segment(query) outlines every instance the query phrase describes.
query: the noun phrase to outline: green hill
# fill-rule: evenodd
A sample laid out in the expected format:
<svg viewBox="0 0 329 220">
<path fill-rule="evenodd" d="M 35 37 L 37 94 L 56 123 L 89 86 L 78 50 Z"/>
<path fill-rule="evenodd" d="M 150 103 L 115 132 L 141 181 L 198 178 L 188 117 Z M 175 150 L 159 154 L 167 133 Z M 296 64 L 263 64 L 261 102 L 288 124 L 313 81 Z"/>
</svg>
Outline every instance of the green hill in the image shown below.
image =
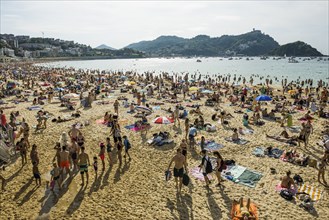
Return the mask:
<svg viewBox="0 0 329 220">
<path fill-rule="evenodd" d="M 151 41 L 143 41 L 131 44 L 126 47 L 144 52 L 151 56 L 217 56 L 241 54 L 251 56 L 264 55 L 279 47 L 279 44 L 271 37 L 257 30 L 243 34 L 234 36 L 226 35 L 212 38 L 206 35 L 199 35 L 193 38 L 189 39 L 173 36 L 161 36 Z"/>
<path fill-rule="evenodd" d="M 285 56 L 283 55 L 290 56 L 324 56 L 318 50 L 307 44 L 303 42 L 299 41 L 295 42 L 286 44 L 281 46 L 280 47 L 275 49 L 271 52 L 270 51 L 270 55 L 277 56 Z"/>
</svg>

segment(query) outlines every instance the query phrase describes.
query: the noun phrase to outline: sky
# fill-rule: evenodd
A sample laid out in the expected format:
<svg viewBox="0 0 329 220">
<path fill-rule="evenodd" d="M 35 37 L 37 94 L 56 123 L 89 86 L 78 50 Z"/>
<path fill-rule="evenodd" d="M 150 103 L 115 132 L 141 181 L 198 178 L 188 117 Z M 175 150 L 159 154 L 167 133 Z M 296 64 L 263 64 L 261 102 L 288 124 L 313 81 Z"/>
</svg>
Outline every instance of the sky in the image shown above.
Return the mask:
<svg viewBox="0 0 329 220">
<path fill-rule="evenodd" d="M 312 0 L 306 1 L 270 1 L 266 0 L 250 1 L 91 1 L 69 1 L 59 0 L 55 1 L 9 0 L 0 0 L 0 32 L 9 34 L 22 35 L 29 35 L 33 37 L 42 37 L 42 31 L 45 37 L 57 38 L 66 40 L 70 40 L 95 47 L 101 44 L 105 44 L 118 49 L 143 40 L 152 40 L 162 35 L 174 35 L 186 38 L 191 38 L 200 34 L 205 34 L 215 38 L 224 35 L 236 35 L 248 32 L 255 28 L 271 36 L 281 45 L 299 40 L 307 43 L 314 47 L 324 54 L 329 54 L 329 0 L 316 1 Z"/>
</svg>

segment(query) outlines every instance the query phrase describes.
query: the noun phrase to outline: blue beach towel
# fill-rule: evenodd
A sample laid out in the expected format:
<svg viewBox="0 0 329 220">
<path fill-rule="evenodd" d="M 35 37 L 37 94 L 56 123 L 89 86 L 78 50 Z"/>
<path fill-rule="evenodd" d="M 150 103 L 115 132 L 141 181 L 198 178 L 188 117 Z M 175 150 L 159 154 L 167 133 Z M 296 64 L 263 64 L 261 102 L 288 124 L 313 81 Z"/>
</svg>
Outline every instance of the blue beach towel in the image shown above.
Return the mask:
<svg viewBox="0 0 329 220">
<path fill-rule="evenodd" d="M 128 125 L 124 127 L 129 130 L 135 127 L 135 125 L 133 124 L 132 125 Z"/>
<path fill-rule="evenodd" d="M 253 150 L 252 154 L 258 157 L 264 157 L 265 155 L 265 149 L 262 147 L 257 147 Z"/>
</svg>

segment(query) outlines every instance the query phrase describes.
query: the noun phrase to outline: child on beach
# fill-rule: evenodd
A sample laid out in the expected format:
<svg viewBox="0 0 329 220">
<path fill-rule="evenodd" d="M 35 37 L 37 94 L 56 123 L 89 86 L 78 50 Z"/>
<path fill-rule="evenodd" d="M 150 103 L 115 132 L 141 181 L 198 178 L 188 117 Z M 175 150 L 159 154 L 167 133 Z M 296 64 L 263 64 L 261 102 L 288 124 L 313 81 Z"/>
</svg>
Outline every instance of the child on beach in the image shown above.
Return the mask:
<svg viewBox="0 0 329 220">
<path fill-rule="evenodd" d="M 36 185 L 42 186 L 41 185 L 41 176 L 38 168 L 38 164 L 35 160 L 33 163 L 33 167 L 32 172 L 33 170 L 33 175 L 36 181 Z"/>
<path fill-rule="evenodd" d="M 60 168 L 57 165 L 57 163 L 53 163 L 53 168 L 50 173 L 51 175 L 51 181 L 50 185 L 51 189 L 52 192 L 54 188 L 56 183 L 56 181 L 59 187 L 60 190 L 61 188 L 60 172 Z"/>
<path fill-rule="evenodd" d="M 129 154 L 129 152 L 128 152 L 131 147 L 131 145 L 126 135 L 122 137 L 124 138 L 125 153 L 124 157 L 125 159 L 127 154 L 129 158 L 130 161 L 131 159 L 131 158 Z"/>
<path fill-rule="evenodd" d="M 93 166 L 94 170 L 96 174 L 97 177 L 98 164 L 97 157 L 98 156 L 94 156 L 93 161 L 94 159 Z"/>
<path fill-rule="evenodd" d="M 104 162 L 105 156 L 105 147 L 104 143 L 101 143 L 100 146 L 100 151 L 99 156 L 101 160 L 102 164 L 102 169 L 104 172 L 105 168 L 105 160 Z"/>
</svg>

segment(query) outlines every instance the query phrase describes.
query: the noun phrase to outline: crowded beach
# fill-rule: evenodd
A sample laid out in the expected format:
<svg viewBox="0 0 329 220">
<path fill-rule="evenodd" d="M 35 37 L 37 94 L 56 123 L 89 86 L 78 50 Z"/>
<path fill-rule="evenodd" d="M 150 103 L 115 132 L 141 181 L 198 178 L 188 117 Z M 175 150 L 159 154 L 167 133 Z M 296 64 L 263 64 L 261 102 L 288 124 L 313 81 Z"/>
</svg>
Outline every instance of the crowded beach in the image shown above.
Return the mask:
<svg viewBox="0 0 329 220">
<path fill-rule="evenodd" d="M 148 72 L 144 73 L 47 67 L 30 63 L 1 64 L 0 88 L 1 131 L 0 138 L 0 198 L 1 216 L 5 219 L 234 219 L 299 219 L 328 218 L 329 204 L 328 194 L 329 134 L 328 82 L 324 79 L 316 82 L 309 78 L 290 81 L 286 78 L 269 78 L 255 75 L 249 78 L 233 75 L 202 76 L 195 74 L 179 73 L 173 74 Z"/>
</svg>

